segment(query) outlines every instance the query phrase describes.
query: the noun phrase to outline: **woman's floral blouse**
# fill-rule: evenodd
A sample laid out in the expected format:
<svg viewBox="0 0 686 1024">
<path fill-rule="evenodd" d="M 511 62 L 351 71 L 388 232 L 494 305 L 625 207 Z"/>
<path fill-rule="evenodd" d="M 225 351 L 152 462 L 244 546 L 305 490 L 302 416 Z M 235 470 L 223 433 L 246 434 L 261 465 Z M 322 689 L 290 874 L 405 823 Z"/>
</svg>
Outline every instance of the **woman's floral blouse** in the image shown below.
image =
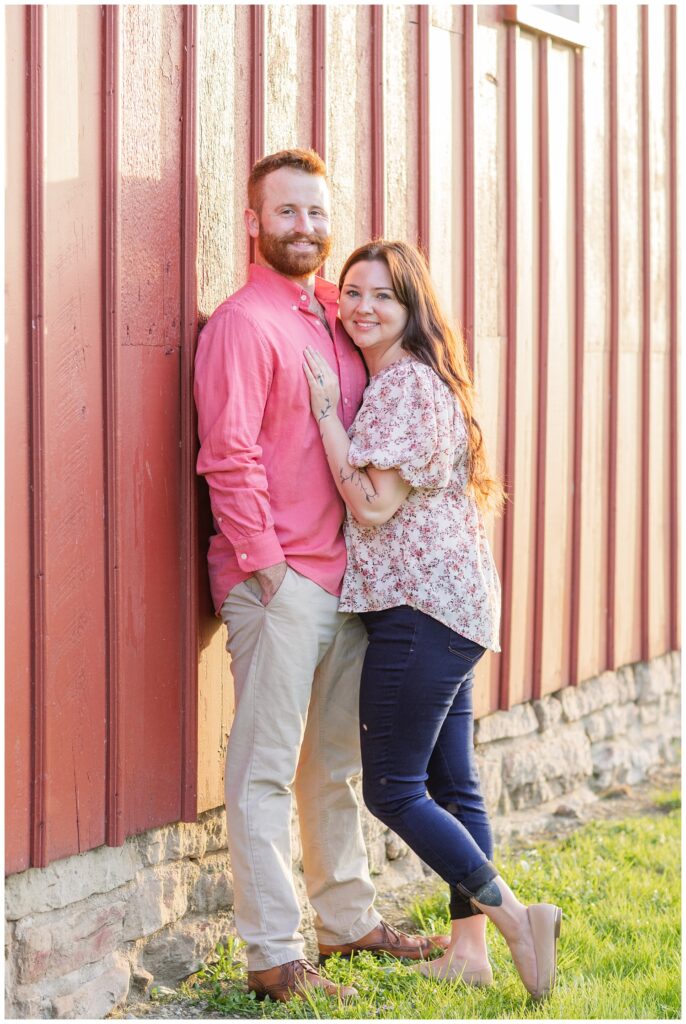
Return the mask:
<svg viewBox="0 0 686 1024">
<path fill-rule="evenodd" d="M 457 398 L 431 368 L 409 357 L 389 365 L 372 378 L 364 394 L 363 403 L 349 431 L 351 442 L 348 462 L 357 467 L 396 468 L 413 489 L 389 522 L 377 527 L 362 527 L 348 513 L 345 528 L 348 558 L 340 605 L 341 611 L 374 611 L 406 604 L 414 606 L 465 637 L 491 650 L 499 651 L 500 585 L 481 516 L 474 499 L 464 493 L 467 480 L 467 434 L 463 414 Z"/>
</svg>

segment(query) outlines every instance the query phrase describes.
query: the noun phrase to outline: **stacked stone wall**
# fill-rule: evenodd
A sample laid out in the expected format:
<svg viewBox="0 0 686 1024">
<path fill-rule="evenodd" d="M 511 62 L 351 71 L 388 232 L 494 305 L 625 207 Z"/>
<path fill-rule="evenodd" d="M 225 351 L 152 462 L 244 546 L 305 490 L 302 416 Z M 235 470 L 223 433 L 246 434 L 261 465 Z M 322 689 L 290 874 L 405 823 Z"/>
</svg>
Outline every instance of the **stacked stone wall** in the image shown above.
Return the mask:
<svg viewBox="0 0 686 1024">
<path fill-rule="evenodd" d="M 6 883 L 6 1017 L 11 1018 L 100 1018 L 129 998 L 139 998 L 152 985 L 174 985 L 197 969 L 219 940 L 233 933 L 233 890 L 223 810 L 206 812 L 196 824 L 178 823 L 130 837 L 121 848 L 104 847 L 9 877 Z M 561 812 L 614 786 L 644 782 L 651 768 L 677 760 L 680 729 L 680 657 L 673 652 L 655 660 L 603 674 L 578 686 L 479 720 L 475 728 L 475 745 L 485 798 L 494 818 L 496 836 L 504 837 L 522 811 Z M 372 872 L 381 891 L 424 877 L 428 870 L 396 836 L 363 810 L 363 823 Z M 313 923 L 300 873 L 295 873 L 308 925 Z M 296 830 L 295 857 L 300 854 Z"/>
<path fill-rule="evenodd" d="M 569 687 L 538 700 L 486 716 L 475 723 L 475 743 L 483 790 L 490 810 L 501 815 L 543 804 L 586 786 L 594 794 L 615 785 L 641 783 L 650 768 L 661 763 L 669 763 L 679 756 L 676 743 L 680 729 L 680 655 L 674 652 L 649 662 L 602 674 L 576 687 Z"/>
</svg>

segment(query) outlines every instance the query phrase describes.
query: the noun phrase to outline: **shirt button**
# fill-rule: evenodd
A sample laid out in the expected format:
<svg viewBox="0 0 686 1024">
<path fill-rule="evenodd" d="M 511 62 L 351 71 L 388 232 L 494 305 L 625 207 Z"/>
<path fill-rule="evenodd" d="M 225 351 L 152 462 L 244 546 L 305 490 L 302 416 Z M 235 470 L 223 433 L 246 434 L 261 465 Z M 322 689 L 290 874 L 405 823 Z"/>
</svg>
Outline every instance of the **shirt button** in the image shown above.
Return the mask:
<svg viewBox="0 0 686 1024">
<path fill-rule="evenodd" d="M 221 516 L 219 516 L 218 519 L 219 522 L 222 522 L 223 521 L 223 517 Z"/>
<path fill-rule="evenodd" d="M 243 560 L 247 559 L 247 554 L 245 553 L 241 553 L 240 558 Z"/>
<path fill-rule="evenodd" d="M 345 398 L 344 401 L 345 404 L 349 404 L 349 399 L 347 398 Z"/>
<path fill-rule="evenodd" d="M 299 308 L 297 304 L 292 304 L 291 307 L 292 310 L 296 310 Z"/>
<path fill-rule="evenodd" d="M 301 301 L 306 302 L 308 298 L 306 294 L 302 294 L 301 297 Z"/>
</svg>

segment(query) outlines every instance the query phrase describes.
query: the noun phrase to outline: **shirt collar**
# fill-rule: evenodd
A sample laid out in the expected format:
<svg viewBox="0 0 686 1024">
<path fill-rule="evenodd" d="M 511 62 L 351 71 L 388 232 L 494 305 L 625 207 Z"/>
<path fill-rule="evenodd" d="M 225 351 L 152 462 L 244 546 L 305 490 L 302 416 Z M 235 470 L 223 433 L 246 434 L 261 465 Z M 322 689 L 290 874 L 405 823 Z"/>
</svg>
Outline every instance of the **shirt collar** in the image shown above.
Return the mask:
<svg viewBox="0 0 686 1024">
<path fill-rule="evenodd" d="M 271 293 L 289 304 L 296 302 L 305 309 L 309 304 L 309 297 L 298 283 L 286 277 L 270 267 L 252 263 L 249 268 L 249 281 L 268 288 Z M 337 304 L 339 297 L 339 292 L 336 286 L 323 278 L 315 276 L 315 296 L 321 302 L 327 304 Z"/>
</svg>

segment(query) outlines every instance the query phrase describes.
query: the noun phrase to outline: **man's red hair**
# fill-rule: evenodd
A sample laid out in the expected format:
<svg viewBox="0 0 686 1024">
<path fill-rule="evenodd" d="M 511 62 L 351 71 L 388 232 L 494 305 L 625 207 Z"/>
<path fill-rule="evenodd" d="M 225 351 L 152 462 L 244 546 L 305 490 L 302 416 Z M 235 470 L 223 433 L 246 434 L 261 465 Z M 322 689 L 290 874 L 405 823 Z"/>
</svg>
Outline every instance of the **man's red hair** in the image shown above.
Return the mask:
<svg viewBox="0 0 686 1024">
<path fill-rule="evenodd" d="M 326 179 L 327 175 L 326 166 L 321 158 L 314 150 L 294 148 L 280 151 L 264 157 L 255 163 L 251 171 L 248 181 L 248 207 L 259 214 L 263 200 L 263 193 L 262 182 L 267 175 L 283 167 L 289 167 L 307 173 L 320 176 Z"/>
</svg>

